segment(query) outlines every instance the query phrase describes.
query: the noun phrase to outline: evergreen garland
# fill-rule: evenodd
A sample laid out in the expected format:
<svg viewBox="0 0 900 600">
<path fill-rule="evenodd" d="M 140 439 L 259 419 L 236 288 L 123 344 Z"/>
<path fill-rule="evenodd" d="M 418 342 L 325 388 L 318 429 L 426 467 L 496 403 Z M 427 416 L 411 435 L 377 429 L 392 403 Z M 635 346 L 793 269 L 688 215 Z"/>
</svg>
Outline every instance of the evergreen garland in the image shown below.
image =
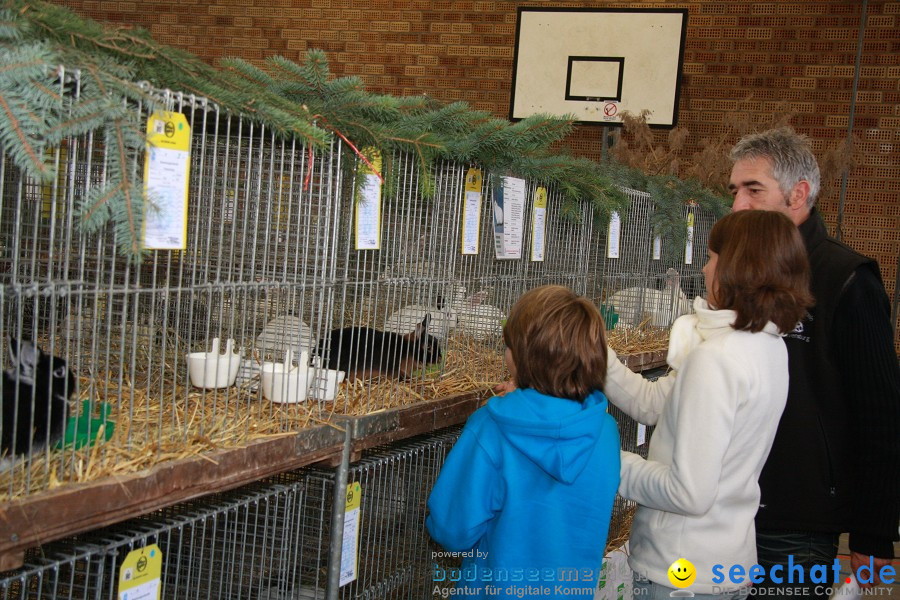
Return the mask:
<svg viewBox="0 0 900 600">
<path fill-rule="evenodd" d="M 90 191 L 79 207 L 79 228 L 92 233 L 112 219 L 121 251 L 138 260 L 142 255 L 139 242 L 144 202 L 141 182 L 129 168 L 144 150 L 145 136 L 134 102 L 153 110 L 154 97 L 136 83 L 137 75 L 157 88 L 168 88 L 205 97 L 226 110 L 244 115 L 286 136 L 295 136 L 314 147 L 322 147 L 338 136 L 348 153 L 369 147 L 379 148 L 384 158 L 386 197 L 390 197 L 392 151 L 410 151 L 419 161 L 423 196 L 433 195 L 431 171 L 438 158 L 479 165 L 494 175 L 511 174 L 557 188 L 563 199 L 561 213 L 568 218 L 581 219 L 581 204 L 589 201 L 601 222 L 613 211 L 624 211 L 629 204 L 623 186 L 650 192 L 658 208 L 653 218 L 656 230 L 668 238 L 683 241 L 686 231 L 681 205 L 690 199 L 720 216 L 727 209 L 726 199 L 696 183 L 665 176 L 652 176 L 612 163 L 601 164 L 551 149 L 571 132 L 575 118 L 537 115 L 512 123 L 457 101 L 446 106 L 424 96 L 400 97 L 369 93 L 358 77 L 332 77 L 324 51 L 309 50 L 301 65 L 282 57 L 270 57 L 262 68 L 240 59 L 225 59 L 218 70 L 188 53 L 156 43 L 147 32 L 137 28 L 105 26 L 80 17 L 64 8 L 38 1 L 5 0 L 0 19 L 0 123 L 0 142 L 15 164 L 37 180 L 50 181 L 55 175 L 44 151 L 69 137 L 102 130 L 110 160 L 106 187 Z M 81 69 L 81 88 L 78 95 L 64 94 L 56 65 Z"/>
</svg>

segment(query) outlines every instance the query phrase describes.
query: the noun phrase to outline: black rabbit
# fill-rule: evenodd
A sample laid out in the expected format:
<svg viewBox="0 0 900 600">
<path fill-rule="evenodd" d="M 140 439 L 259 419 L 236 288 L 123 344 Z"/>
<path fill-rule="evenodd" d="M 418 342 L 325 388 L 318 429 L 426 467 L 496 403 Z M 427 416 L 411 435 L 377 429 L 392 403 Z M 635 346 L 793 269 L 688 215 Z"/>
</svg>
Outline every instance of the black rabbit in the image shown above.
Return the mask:
<svg viewBox="0 0 900 600">
<path fill-rule="evenodd" d="M 76 379 L 64 360 L 58 357 L 45 354 L 30 341 L 20 342 L 14 339 L 10 341 L 11 368 L 3 372 L 2 454 L 8 457 L 27 454 L 56 443 L 63 436 L 68 410 L 68 397 L 75 393 Z"/>
<path fill-rule="evenodd" d="M 430 317 L 427 314 L 423 321 L 417 325 L 414 331 L 405 335 L 377 330 L 372 328 L 352 327 L 331 331 L 327 339 L 323 339 L 319 345 L 319 354 L 327 357 L 326 366 L 330 369 L 345 371 L 348 379 L 365 379 L 377 375 L 385 375 L 404 379 L 425 365 L 439 363 L 443 357 L 439 339 L 426 333 Z"/>
</svg>

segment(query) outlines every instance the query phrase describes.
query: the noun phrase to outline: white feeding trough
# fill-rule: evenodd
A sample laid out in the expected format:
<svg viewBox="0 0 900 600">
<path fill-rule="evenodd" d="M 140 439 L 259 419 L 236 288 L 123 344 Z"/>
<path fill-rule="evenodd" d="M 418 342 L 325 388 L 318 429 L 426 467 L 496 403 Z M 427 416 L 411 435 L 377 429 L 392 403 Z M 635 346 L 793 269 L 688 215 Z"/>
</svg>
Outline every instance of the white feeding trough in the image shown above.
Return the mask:
<svg viewBox="0 0 900 600">
<path fill-rule="evenodd" d="M 260 371 L 262 392 L 266 399 L 276 403 L 298 403 L 306 400 L 308 393 L 310 381 L 309 376 L 309 353 L 305 351 L 300 353 L 300 362 L 298 366 L 293 365 L 293 350 L 287 349 L 284 363 L 264 362 Z"/>
<path fill-rule="evenodd" d="M 226 342 L 225 354 L 220 354 L 220 338 L 213 338 L 210 352 L 194 352 L 186 355 L 191 383 L 197 387 L 209 389 L 224 388 L 234 385 L 241 360 L 240 352 L 234 352 L 234 346 L 235 340 L 230 338 Z"/>
<path fill-rule="evenodd" d="M 328 401 L 333 401 L 337 392 L 337 386 L 345 379 L 345 372 L 331 369 L 320 368 L 315 370 L 315 375 L 311 382 L 310 395 L 317 400 Z"/>
<path fill-rule="evenodd" d="M 268 322 L 255 341 L 254 348 L 259 356 L 259 360 L 281 360 L 286 354 L 287 350 L 292 350 L 295 356 L 304 351 L 308 351 L 316 347 L 317 339 L 308 325 L 297 316 L 289 315 L 281 315 Z M 242 361 L 237 380 L 240 386 L 248 385 L 253 390 L 257 389 L 259 375 L 259 362 L 252 356 Z"/>
</svg>

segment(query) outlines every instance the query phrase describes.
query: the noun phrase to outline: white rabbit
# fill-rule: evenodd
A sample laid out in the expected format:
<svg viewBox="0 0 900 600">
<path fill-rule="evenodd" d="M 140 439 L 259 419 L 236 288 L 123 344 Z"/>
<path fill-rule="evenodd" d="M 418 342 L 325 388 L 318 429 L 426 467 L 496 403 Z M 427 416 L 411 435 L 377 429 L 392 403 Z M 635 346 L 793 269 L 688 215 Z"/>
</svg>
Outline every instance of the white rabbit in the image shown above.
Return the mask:
<svg viewBox="0 0 900 600">
<path fill-rule="evenodd" d="M 495 225 L 502 226 L 504 222 L 504 211 L 503 207 L 499 205 L 496 202 L 492 204 L 493 208 L 494 222 Z"/>
<path fill-rule="evenodd" d="M 454 296 L 450 303 L 439 302 L 437 306 L 430 306 L 419 304 L 406 305 L 386 318 L 382 327 L 383 331 L 404 334 L 414 331 L 416 327 L 426 316 L 430 316 L 429 333 L 442 342 L 446 342 L 451 330 L 456 329 L 458 319 L 457 314 L 464 301 L 465 290 L 463 286 L 457 285 L 454 289 Z"/>
<path fill-rule="evenodd" d="M 477 293 L 464 299 L 458 311 L 457 318 L 459 332 L 479 340 L 498 338 L 502 336 L 503 326 L 507 315 L 495 306 L 484 303 L 490 294 L 490 290 L 482 290 Z"/>
<path fill-rule="evenodd" d="M 669 268 L 666 273 L 666 287 L 662 290 L 643 287 L 630 287 L 615 293 L 610 297 L 609 302 L 619 316 L 619 323 L 630 325 L 638 325 L 649 316 L 649 324 L 655 327 L 669 327 L 676 318 L 690 311 L 691 303 L 681 289 L 680 276 L 675 269 Z"/>
</svg>

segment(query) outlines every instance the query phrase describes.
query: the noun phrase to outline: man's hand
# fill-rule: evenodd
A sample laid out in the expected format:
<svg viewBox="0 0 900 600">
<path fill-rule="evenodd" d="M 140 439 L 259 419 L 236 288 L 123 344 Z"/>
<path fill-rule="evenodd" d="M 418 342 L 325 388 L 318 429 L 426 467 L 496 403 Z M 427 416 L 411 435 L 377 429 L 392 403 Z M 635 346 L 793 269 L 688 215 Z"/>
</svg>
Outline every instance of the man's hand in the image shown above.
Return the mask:
<svg viewBox="0 0 900 600">
<path fill-rule="evenodd" d="M 509 392 L 513 391 L 517 389 L 515 383 L 511 380 L 507 380 L 509 381 L 502 382 L 494 386 L 493 391 L 498 396 L 502 396 Z"/>
<path fill-rule="evenodd" d="M 873 588 L 878 584 L 882 583 L 879 576 L 882 568 L 892 564 L 893 559 L 873 557 L 863 554 L 857 552 L 851 551 L 850 558 L 851 569 L 859 584 L 860 588 L 864 589 Z M 873 571 L 871 574 L 871 581 L 863 584 L 858 575 L 860 567 L 865 566 L 868 573 L 870 557 L 872 560 Z M 867 573 L 867 579 L 870 578 Z"/>
</svg>

